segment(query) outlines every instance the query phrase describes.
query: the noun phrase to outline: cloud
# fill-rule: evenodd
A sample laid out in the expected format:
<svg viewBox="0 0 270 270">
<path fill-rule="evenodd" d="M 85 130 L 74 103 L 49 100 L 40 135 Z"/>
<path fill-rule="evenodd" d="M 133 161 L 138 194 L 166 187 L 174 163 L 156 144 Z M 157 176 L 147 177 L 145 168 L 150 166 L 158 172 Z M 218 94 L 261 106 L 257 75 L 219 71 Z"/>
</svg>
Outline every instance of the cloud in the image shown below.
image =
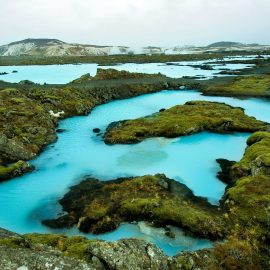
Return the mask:
<svg viewBox="0 0 270 270">
<path fill-rule="evenodd" d="M 165 46 L 189 44 L 207 44 L 211 42 L 223 40 L 230 40 L 244 42 L 254 42 L 270 44 L 270 36 L 268 32 L 270 25 L 269 15 L 270 5 L 270 0 L 135 0 L 45 0 L 14 0 L 8 1 L 0 0 L 0 6 L 1 44 L 29 37 L 40 37 L 58 38 L 66 41 L 96 44 L 131 45 L 137 46 L 146 45 L 161 45 Z"/>
</svg>

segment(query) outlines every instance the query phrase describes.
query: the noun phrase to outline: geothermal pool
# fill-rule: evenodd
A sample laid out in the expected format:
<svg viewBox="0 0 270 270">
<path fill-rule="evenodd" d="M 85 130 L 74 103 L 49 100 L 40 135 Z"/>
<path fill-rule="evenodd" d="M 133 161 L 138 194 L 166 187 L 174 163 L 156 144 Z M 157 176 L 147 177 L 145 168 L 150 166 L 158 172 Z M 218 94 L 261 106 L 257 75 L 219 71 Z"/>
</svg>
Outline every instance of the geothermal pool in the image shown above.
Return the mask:
<svg viewBox="0 0 270 270">
<path fill-rule="evenodd" d="M 217 204 L 224 191 L 225 185 L 216 178 L 219 167 L 215 160 L 219 157 L 238 161 L 242 156 L 246 146 L 246 140 L 249 134 L 239 133 L 224 135 L 205 132 L 189 136 L 172 139 L 158 138 L 148 139 L 138 144 L 132 145 L 116 145 L 110 146 L 103 143 L 102 138 L 93 133 L 92 129 L 97 127 L 104 131 L 108 124 L 114 121 L 136 118 L 148 115 L 157 111 L 162 108 L 167 108 L 193 100 L 203 100 L 225 102 L 230 105 L 243 107 L 248 115 L 264 121 L 269 121 L 270 111 L 269 101 L 258 99 L 248 99 L 242 100 L 234 98 L 212 97 L 202 96 L 198 91 L 163 91 L 123 100 L 114 101 L 97 107 L 87 116 L 78 116 L 61 121 L 59 128 L 67 130 L 59 135 L 58 141 L 51 145 L 35 159 L 30 162 L 36 166 L 37 170 L 21 177 L 0 184 L 0 227 L 21 233 L 40 232 L 40 233 L 59 232 L 71 235 L 82 234 L 75 229 L 71 230 L 53 230 L 42 225 L 41 220 L 53 217 L 62 210 L 56 201 L 67 192 L 69 187 L 79 182 L 84 176 L 89 175 L 103 180 L 107 180 L 125 176 L 136 176 L 148 174 L 164 173 L 169 177 L 185 184 L 197 195 L 205 197 L 213 204 Z M 173 255 L 182 250 L 193 250 L 212 246 L 211 242 L 204 239 L 197 239 L 184 235 L 180 229 L 172 228 L 176 235 L 175 239 L 167 238 L 163 229 L 152 228 L 143 222 L 136 224 L 124 224 L 112 232 L 100 235 L 86 234 L 90 238 L 98 238 L 112 241 L 123 238 L 132 237 L 142 238 L 155 243 L 163 249 L 166 254 Z"/>
</svg>

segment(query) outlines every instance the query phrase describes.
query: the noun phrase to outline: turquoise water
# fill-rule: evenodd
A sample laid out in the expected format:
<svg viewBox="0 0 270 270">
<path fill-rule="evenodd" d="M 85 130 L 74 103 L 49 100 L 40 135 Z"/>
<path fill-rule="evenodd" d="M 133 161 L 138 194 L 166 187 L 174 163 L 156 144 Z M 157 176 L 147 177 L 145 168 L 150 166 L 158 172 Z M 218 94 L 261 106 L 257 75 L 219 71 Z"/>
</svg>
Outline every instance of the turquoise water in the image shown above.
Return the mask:
<svg viewBox="0 0 270 270">
<path fill-rule="evenodd" d="M 71 118 L 61 121 L 60 128 L 66 129 L 66 132 L 60 134 L 57 142 L 47 147 L 41 155 L 31 162 L 37 167 L 36 171 L 19 178 L 0 184 L 0 226 L 20 233 L 37 232 L 58 232 L 46 227 L 41 224 L 41 220 L 52 217 L 61 210 L 56 201 L 68 191 L 68 187 L 79 182 L 83 176 L 88 175 L 106 180 L 124 176 L 134 176 L 159 173 L 164 173 L 168 176 L 186 184 L 197 195 L 206 197 L 210 202 L 217 204 L 224 191 L 225 185 L 215 177 L 219 169 L 215 159 L 220 158 L 239 160 L 243 154 L 248 134 L 238 133 L 227 135 L 216 134 L 205 132 L 189 136 L 174 139 L 154 138 L 135 145 L 119 145 L 109 146 L 104 144 L 101 138 L 95 135 L 91 130 L 97 127 L 104 131 L 108 124 L 115 121 L 140 117 L 156 112 L 162 108 L 166 108 L 192 100 L 204 100 L 224 102 L 234 106 L 239 106 L 246 109 L 246 113 L 261 120 L 269 121 L 270 111 L 269 101 L 254 99 L 241 100 L 232 98 L 212 97 L 202 97 L 198 91 L 163 91 L 158 93 L 122 100 L 115 101 L 96 107 L 90 115 Z M 210 246 L 212 242 L 187 237 L 178 229 L 176 239 L 169 239 L 162 232 L 158 234 L 156 229 L 147 229 L 139 224 L 124 224 L 115 231 L 97 237 L 107 240 L 114 240 L 127 237 L 140 237 L 156 243 L 168 254 L 172 255 L 181 250 L 194 249 Z M 60 231 L 69 234 L 78 234 L 78 231 L 74 230 Z M 92 238 L 96 236 L 90 234 L 86 236 Z"/>
<path fill-rule="evenodd" d="M 96 73 L 98 65 L 96 64 L 91 64 L 75 65 L 69 64 L 67 65 L 44 65 L 22 66 L 0 66 L 0 72 L 7 72 L 7 75 L 1 75 L 0 79 L 8 82 L 17 83 L 23 80 L 29 80 L 38 83 L 63 84 L 67 83 L 77 78 L 78 78 L 84 74 L 90 73 L 93 77 Z M 12 71 L 17 71 L 16 73 L 12 73 Z"/>
<path fill-rule="evenodd" d="M 69 64 L 67 65 L 47 65 L 19 66 L 0 66 L 0 72 L 7 72 L 7 75 L 0 75 L 0 79 L 9 82 L 14 82 L 16 83 L 22 80 L 29 80 L 36 83 L 63 84 L 67 83 L 89 72 L 93 76 L 95 75 L 98 67 L 98 64 L 83 64 L 75 65 Z M 204 76 L 208 78 L 221 75 L 215 75 L 222 69 L 229 69 L 233 70 L 246 68 L 253 65 L 239 64 L 229 64 L 221 65 L 213 64 L 214 70 L 202 70 L 191 65 L 198 65 L 213 62 L 217 60 L 207 60 L 203 61 L 174 62 L 173 65 L 169 65 L 158 63 L 134 64 L 135 63 L 122 64 L 111 66 L 99 66 L 104 69 L 113 68 L 119 70 L 124 70 L 132 72 L 139 72 L 151 74 L 160 73 L 172 78 L 179 78 L 185 76 Z M 236 59 L 239 60 L 253 59 L 257 56 L 252 56 L 248 57 L 239 57 L 225 58 L 227 61 Z M 19 71 L 16 73 L 12 73 L 12 71 Z"/>
</svg>

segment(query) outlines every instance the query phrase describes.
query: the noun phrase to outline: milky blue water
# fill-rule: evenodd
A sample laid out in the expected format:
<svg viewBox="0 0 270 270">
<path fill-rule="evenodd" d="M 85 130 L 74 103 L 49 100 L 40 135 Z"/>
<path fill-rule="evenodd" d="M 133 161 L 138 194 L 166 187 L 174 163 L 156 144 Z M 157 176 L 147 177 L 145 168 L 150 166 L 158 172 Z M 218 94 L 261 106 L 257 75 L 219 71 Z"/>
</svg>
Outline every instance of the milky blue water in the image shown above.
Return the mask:
<svg viewBox="0 0 270 270">
<path fill-rule="evenodd" d="M 244 133 L 238 133 L 227 135 L 216 134 L 205 132 L 189 136 L 173 139 L 157 138 L 149 139 L 135 145 L 105 145 L 102 138 L 93 133 L 92 129 L 98 127 L 103 131 L 111 122 L 126 119 L 131 119 L 152 114 L 162 108 L 166 108 L 192 100 L 204 100 L 224 102 L 231 105 L 245 108 L 248 115 L 254 116 L 259 120 L 269 121 L 270 111 L 269 101 L 254 99 L 241 100 L 233 98 L 211 97 L 201 96 L 199 92 L 193 91 L 163 91 L 158 93 L 122 100 L 115 101 L 96 107 L 90 115 L 70 118 L 60 122 L 60 128 L 66 129 L 66 132 L 60 134 L 57 142 L 47 147 L 41 155 L 31 162 L 37 167 L 36 171 L 19 178 L 0 184 L 0 226 L 20 233 L 37 232 L 58 232 L 41 225 L 41 220 L 52 217 L 61 210 L 56 201 L 67 192 L 69 187 L 79 182 L 83 176 L 88 175 L 105 180 L 126 176 L 136 176 L 148 174 L 164 173 L 169 177 L 185 184 L 197 195 L 206 197 L 211 203 L 217 204 L 224 191 L 225 185 L 215 177 L 219 169 L 215 161 L 218 157 L 233 160 L 239 160 L 243 154 L 248 134 Z M 114 240 L 127 237 L 140 237 L 153 242 L 160 246 L 167 254 L 171 255 L 181 250 L 194 249 L 212 246 L 210 241 L 191 238 L 183 235 L 182 231 L 176 229 L 178 238 L 174 239 L 167 238 L 161 229 L 151 229 L 139 224 L 124 224 L 115 231 L 97 237 L 107 240 Z M 65 231 L 59 231 L 69 234 L 78 234 L 77 229 Z M 92 238 L 96 236 L 90 234 L 86 236 Z"/>
<path fill-rule="evenodd" d="M 0 66 L 0 72 L 7 72 L 7 75 L 0 75 L 0 79 L 9 82 L 14 82 L 16 83 L 22 80 L 29 80 L 36 83 L 63 84 L 67 83 L 89 72 L 93 76 L 97 73 L 98 64 L 83 64 L 75 65 L 69 64 L 67 65 L 47 65 L 19 66 Z M 203 76 L 207 78 L 210 78 L 214 76 L 225 76 L 216 74 L 222 69 L 231 69 L 229 70 L 244 69 L 253 65 L 241 64 L 229 64 L 219 65 L 215 63 L 211 64 L 213 62 L 217 61 L 217 59 L 212 60 L 173 62 L 174 65 L 168 65 L 160 63 L 156 63 L 134 64 L 135 63 L 122 64 L 111 66 L 99 66 L 104 69 L 113 68 L 119 70 L 125 70 L 131 72 L 140 72 L 150 74 L 160 73 L 172 78 L 179 78 L 185 76 Z M 214 70 L 203 70 L 192 66 L 208 63 L 208 62 L 213 66 Z M 243 57 L 231 57 L 224 58 L 225 61 L 234 60 L 244 60 L 256 58 L 258 56 L 247 56 Z M 18 71 L 15 73 L 11 72 L 13 71 Z"/>
</svg>

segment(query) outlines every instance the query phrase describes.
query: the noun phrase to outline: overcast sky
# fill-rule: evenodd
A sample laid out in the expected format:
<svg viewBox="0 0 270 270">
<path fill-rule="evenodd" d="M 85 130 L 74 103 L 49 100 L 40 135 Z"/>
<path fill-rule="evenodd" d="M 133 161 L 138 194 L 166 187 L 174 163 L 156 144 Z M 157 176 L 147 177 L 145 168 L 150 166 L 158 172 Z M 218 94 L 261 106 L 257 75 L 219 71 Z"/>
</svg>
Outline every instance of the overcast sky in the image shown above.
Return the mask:
<svg viewBox="0 0 270 270">
<path fill-rule="evenodd" d="M 55 38 L 70 42 L 104 45 L 125 45 L 132 46 L 153 45 L 168 46 L 192 44 L 197 45 L 205 45 L 217 41 L 236 41 L 250 43 L 270 44 L 270 0 L 0 0 L 0 44 L 3 44 L 27 38 Z"/>
</svg>

